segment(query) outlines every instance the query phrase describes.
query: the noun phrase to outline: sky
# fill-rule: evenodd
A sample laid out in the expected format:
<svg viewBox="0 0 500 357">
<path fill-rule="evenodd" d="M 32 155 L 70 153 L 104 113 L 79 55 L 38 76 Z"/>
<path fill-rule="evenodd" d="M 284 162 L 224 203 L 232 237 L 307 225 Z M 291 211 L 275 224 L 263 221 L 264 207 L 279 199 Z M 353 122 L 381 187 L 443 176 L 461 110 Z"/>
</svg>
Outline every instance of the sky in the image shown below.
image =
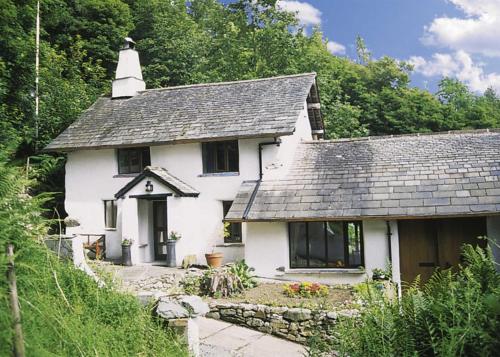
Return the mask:
<svg viewBox="0 0 500 357">
<path fill-rule="evenodd" d="M 457 78 L 466 83 L 470 89 L 481 94 L 490 86 L 500 93 L 500 0 L 293 0 L 280 0 L 277 5 L 285 10 L 295 12 L 301 24 L 310 29 L 314 26 L 320 26 L 328 43 L 328 48 L 334 55 L 356 58 L 355 39 L 358 34 L 362 37 L 375 59 L 386 55 L 413 64 L 412 84 L 436 92 L 438 80 L 445 76 Z"/>
</svg>

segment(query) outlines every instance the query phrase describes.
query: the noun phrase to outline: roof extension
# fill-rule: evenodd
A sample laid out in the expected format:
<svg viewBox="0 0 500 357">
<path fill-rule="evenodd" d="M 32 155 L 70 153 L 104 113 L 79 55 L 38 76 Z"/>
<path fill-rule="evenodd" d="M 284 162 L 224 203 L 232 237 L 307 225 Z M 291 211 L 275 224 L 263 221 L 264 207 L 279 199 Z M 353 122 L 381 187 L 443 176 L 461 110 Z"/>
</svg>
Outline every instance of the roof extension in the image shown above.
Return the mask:
<svg viewBox="0 0 500 357">
<path fill-rule="evenodd" d="M 44 151 L 70 151 L 75 149 L 116 147 L 123 146 L 153 145 L 157 144 L 243 138 L 250 137 L 267 137 L 292 134 L 298 117 L 315 82 L 315 73 L 302 74 L 253 80 L 181 86 L 147 90 L 140 92 L 135 96 L 127 99 L 112 99 L 108 97 L 101 97 L 72 124 L 46 147 Z"/>
<path fill-rule="evenodd" d="M 199 192 L 189 185 L 171 174 L 165 169 L 161 167 L 155 167 L 147 166 L 142 173 L 129 182 L 121 189 L 115 194 L 115 198 L 120 198 L 122 197 L 145 178 L 147 177 L 151 177 L 156 179 L 170 189 L 177 195 L 181 197 L 198 197 Z"/>
<path fill-rule="evenodd" d="M 409 135 L 393 137 L 379 137 L 345 140 L 307 142 L 300 145 L 291 169 L 285 178 L 278 181 L 262 181 L 253 201 L 248 210 L 249 202 L 256 182 L 244 183 L 226 219 L 230 221 L 242 221 L 246 208 L 248 221 L 383 218 L 388 217 L 401 218 L 445 216 L 459 216 L 477 214 L 500 214 L 500 130 L 485 131 L 455 132 L 424 135 Z"/>
</svg>

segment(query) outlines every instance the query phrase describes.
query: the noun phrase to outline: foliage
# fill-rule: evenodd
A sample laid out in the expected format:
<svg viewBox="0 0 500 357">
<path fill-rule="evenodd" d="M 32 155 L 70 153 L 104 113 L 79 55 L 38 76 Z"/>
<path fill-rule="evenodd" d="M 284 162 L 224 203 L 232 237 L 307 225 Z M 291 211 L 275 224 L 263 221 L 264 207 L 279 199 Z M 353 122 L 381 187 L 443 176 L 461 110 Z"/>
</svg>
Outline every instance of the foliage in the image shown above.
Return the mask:
<svg viewBox="0 0 500 357">
<path fill-rule="evenodd" d="M 129 246 L 133 244 L 133 240 L 128 238 L 124 238 L 121 243 L 122 246 Z"/>
<path fill-rule="evenodd" d="M 496 272 L 490 247 L 486 249 L 465 245 L 463 249 L 465 264 L 456 271 L 450 270 L 438 270 L 426 284 L 420 289 L 418 280 L 406 289 L 400 301 L 385 299 L 374 290 L 369 295 L 365 295 L 366 305 L 357 318 L 345 318 L 340 320 L 336 327 L 338 338 L 329 348 L 336 351 L 342 356 L 413 356 L 417 355 L 428 356 L 493 356 L 500 348 L 498 333 L 500 329 L 500 275 Z"/>
<path fill-rule="evenodd" d="M 175 231 L 171 231 L 169 234 L 168 240 L 169 238 L 169 240 L 173 240 L 175 241 L 180 240 L 182 236 L 181 235 L 181 234 Z"/>
<path fill-rule="evenodd" d="M 246 290 L 257 286 L 257 282 L 252 274 L 253 268 L 248 267 L 248 265 L 242 260 L 235 263 L 219 268 L 213 269 L 209 269 L 200 276 L 190 275 L 186 276 L 181 282 L 182 287 L 186 293 L 191 294 L 211 296 L 217 298 L 234 296 Z"/>
<path fill-rule="evenodd" d="M 26 352 L 27 356 L 83 356 L 92 355 L 113 356 L 136 355 L 154 355 L 177 356 L 187 355 L 185 348 L 171 333 L 163 328 L 160 323 L 151 318 L 151 312 L 143 308 L 132 295 L 125 295 L 115 291 L 109 281 L 101 289 L 96 282 L 83 272 L 66 263 L 62 262 L 46 248 L 42 241 L 47 229 L 47 223 L 41 215 L 41 206 L 47 198 L 42 196 L 32 197 L 24 193 L 26 189 L 31 183 L 24 179 L 25 173 L 18 169 L 5 166 L 5 159 L 9 156 L 0 150 L 0 275 L 5 278 L 7 266 L 5 253 L 8 242 L 14 245 L 17 282 Z M 0 280 L 0 356 L 11 355 L 13 333 L 6 278 Z"/>
<path fill-rule="evenodd" d="M 329 291 L 327 286 L 318 283 L 304 282 L 294 283 L 285 284 L 283 290 L 284 294 L 290 297 L 295 297 L 299 296 L 307 298 L 316 297 L 327 296 Z"/>
<path fill-rule="evenodd" d="M 240 280 L 242 285 L 245 290 L 250 289 L 257 286 L 257 282 L 253 274 L 254 268 L 249 267 L 244 260 L 241 260 L 229 266 L 229 272 L 233 274 Z"/>
</svg>

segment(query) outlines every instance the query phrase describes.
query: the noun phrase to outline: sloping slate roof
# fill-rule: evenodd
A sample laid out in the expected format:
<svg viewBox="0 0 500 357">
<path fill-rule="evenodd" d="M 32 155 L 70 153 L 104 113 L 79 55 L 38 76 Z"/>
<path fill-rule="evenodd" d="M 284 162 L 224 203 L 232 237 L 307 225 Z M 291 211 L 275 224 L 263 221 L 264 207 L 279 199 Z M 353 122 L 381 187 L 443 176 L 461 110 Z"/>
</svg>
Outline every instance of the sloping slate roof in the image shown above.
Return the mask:
<svg viewBox="0 0 500 357">
<path fill-rule="evenodd" d="M 48 151 L 67 151 L 79 148 L 96 148 L 208 140 L 220 138 L 239 138 L 246 137 L 288 135 L 293 133 L 298 116 L 303 107 L 315 78 L 315 73 L 304 74 L 245 81 L 192 85 L 142 91 L 134 97 L 127 99 L 114 99 L 101 97 L 71 125 L 43 150 Z"/>
<path fill-rule="evenodd" d="M 167 170 L 161 167 L 155 167 L 147 166 L 140 175 L 137 176 L 127 184 L 115 194 L 115 198 L 119 198 L 122 197 L 145 178 L 148 177 L 152 177 L 156 179 L 168 187 L 172 190 L 178 195 L 184 197 L 197 197 L 199 194 L 199 192 L 191 186 L 181 180 L 168 172 Z"/>
<path fill-rule="evenodd" d="M 436 134 L 416 136 L 385 137 L 348 140 L 308 142 L 300 145 L 291 170 L 282 181 L 262 181 L 248 214 L 247 220 L 271 220 L 334 219 L 377 217 L 414 217 L 500 213 L 500 131 L 475 131 Z M 241 221 L 256 183 L 247 182 L 242 187 L 226 219 Z"/>
</svg>

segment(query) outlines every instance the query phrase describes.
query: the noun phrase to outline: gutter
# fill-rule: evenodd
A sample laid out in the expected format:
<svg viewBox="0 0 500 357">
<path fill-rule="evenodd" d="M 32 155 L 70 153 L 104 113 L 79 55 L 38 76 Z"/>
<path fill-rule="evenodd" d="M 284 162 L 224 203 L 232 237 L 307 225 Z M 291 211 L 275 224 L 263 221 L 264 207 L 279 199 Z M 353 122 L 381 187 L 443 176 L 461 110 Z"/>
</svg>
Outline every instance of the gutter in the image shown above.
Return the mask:
<svg viewBox="0 0 500 357">
<path fill-rule="evenodd" d="M 281 140 L 275 137 L 274 141 L 268 142 L 263 142 L 258 144 L 259 169 L 259 178 L 254 188 L 246 208 L 244 212 L 242 217 L 244 221 L 247 220 L 250 211 L 263 178 L 262 155 L 263 147 L 269 145 L 276 145 L 279 147 L 281 143 Z"/>
<path fill-rule="evenodd" d="M 391 230 L 390 221 L 387 220 L 386 223 L 386 231 L 388 246 L 389 261 L 392 266 L 392 249 L 391 240 L 392 234 Z"/>
</svg>

